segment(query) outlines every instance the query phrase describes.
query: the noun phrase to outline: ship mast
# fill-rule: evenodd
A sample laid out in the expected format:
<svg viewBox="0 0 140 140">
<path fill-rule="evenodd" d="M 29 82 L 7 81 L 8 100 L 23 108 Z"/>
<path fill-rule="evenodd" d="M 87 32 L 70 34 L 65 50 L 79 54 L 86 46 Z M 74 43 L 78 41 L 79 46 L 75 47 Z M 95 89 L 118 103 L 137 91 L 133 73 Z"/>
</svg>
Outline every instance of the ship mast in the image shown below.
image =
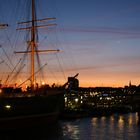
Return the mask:
<svg viewBox="0 0 140 140">
<path fill-rule="evenodd" d="M 34 78 L 35 80 L 34 75 L 34 66 L 35 68 L 34 60 L 34 56 L 36 44 L 35 36 L 36 32 L 35 27 L 35 19 L 36 21 L 35 12 L 35 4 L 34 0 L 32 0 L 32 21 L 31 36 L 31 45 L 30 43 L 31 51 L 31 86 L 33 90 L 34 88 Z"/>
<path fill-rule="evenodd" d="M 15 52 L 16 53 L 30 53 L 31 57 L 31 74 L 30 78 L 32 91 L 34 90 L 34 88 L 35 82 L 34 84 L 35 78 L 35 53 L 50 52 L 58 52 L 61 50 L 39 50 L 35 48 L 37 47 L 36 34 L 37 34 L 36 31 L 37 28 L 45 28 L 51 26 L 56 26 L 56 24 L 55 24 L 39 25 L 39 26 L 35 23 L 40 22 L 42 22 L 51 20 L 55 20 L 57 18 L 48 18 L 40 19 L 36 19 L 35 6 L 35 0 L 31 0 L 31 6 L 32 4 L 31 13 L 32 17 L 31 21 L 20 22 L 17 24 L 26 24 L 30 23 L 31 26 L 30 27 L 20 28 L 16 29 L 19 30 L 30 30 L 31 32 L 31 38 L 29 42 L 30 51 L 29 49 L 29 51 L 25 51 Z"/>
</svg>

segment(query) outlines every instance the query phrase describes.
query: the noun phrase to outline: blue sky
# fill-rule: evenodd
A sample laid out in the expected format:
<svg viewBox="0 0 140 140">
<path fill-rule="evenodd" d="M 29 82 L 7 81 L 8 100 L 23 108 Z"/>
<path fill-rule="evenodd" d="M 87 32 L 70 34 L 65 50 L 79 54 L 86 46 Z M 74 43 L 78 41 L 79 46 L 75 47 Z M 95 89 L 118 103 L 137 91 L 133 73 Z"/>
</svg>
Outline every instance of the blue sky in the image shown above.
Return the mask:
<svg viewBox="0 0 140 140">
<path fill-rule="evenodd" d="M 49 31 L 44 29 L 39 30 L 40 36 L 39 35 L 40 45 L 40 49 L 56 49 L 58 48 L 64 51 L 58 54 L 53 54 L 43 55 L 43 63 L 47 62 L 48 65 L 45 69 L 45 78 L 47 82 L 51 83 L 55 81 L 59 84 L 64 83 L 67 79 L 67 77 L 79 73 L 80 86 L 123 86 L 129 83 L 130 79 L 132 82 L 132 84 L 140 84 L 140 22 L 140 0 L 58 0 L 38 0 L 37 3 L 38 14 L 37 14 L 40 18 L 49 17 L 56 17 L 57 19 L 52 23 L 57 23 L 57 27 L 52 27 Z M 14 43 L 18 36 L 18 40 L 20 40 L 16 45 L 15 48 L 18 50 L 24 50 L 24 38 L 21 42 L 20 38 L 24 37 L 24 33 L 16 33 L 15 30 L 17 21 L 26 19 L 27 10 L 24 12 L 24 8 L 26 1 L 20 0 L 14 0 L 9 2 L 8 0 L 0 0 L 1 13 L 2 13 L 0 22 L 8 22 L 12 23 L 11 28 L 6 29 L 10 42 L 6 41 L 4 40 L 8 38 L 4 35 L 2 30 L 0 34 L 1 38 L 0 43 L 4 46 L 7 53 L 11 56 L 12 48 L 9 52 L 9 43 Z M 17 61 L 20 57 L 16 55 L 13 59 L 13 63 Z M 5 59 L 5 57 L 1 49 L 1 58 Z M 28 71 L 28 68 L 24 69 Z M 3 63 L 2 65 L 6 67 Z M 7 69 L 8 72 L 11 71 Z"/>
</svg>

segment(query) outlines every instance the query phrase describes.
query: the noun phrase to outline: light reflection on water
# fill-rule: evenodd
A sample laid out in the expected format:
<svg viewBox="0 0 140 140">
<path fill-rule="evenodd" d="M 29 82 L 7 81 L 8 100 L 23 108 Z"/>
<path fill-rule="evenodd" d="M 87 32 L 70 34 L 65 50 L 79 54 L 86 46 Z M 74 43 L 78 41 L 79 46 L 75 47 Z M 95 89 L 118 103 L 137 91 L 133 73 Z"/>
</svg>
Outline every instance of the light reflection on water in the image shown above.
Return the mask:
<svg viewBox="0 0 140 140">
<path fill-rule="evenodd" d="M 51 140 L 139 140 L 140 138 L 140 123 L 138 126 L 138 120 L 137 113 L 131 113 L 129 114 L 115 114 L 111 116 L 82 118 L 83 119 L 72 120 L 66 121 L 62 120 L 58 123 L 53 126 L 37 128 L 17 130 L 7 131 L 4 132 L 0 131 L 0 140 Z"/>
<path fill-rule="evenodd" d="M 138 120 L 137 113 L 131 113 L 129 114 L 115 114 L 111 116 L 102 117 L 92 118 L 88 118 L 80 119 L 75 121 L 63 122 L 60 124 L 64 127 L 62 127 L 63 135 L 63 139 L 68 140 L 134 140 L 132 139 L 139 140 L 140 138 L 140 127 L 138 124 Z"/>
<path fill-rule="evenodd" d="M 79 137 L 80 131 L 79 132 L 80 129 L 78 125 L 72 125 L 70 123 L 66 124 L 66 125 L 62 127 L 63 131 L 63 136 L 65 137 L 66 135 L 67 138 L 76 140 L 80 138 Z"/>
</svg>

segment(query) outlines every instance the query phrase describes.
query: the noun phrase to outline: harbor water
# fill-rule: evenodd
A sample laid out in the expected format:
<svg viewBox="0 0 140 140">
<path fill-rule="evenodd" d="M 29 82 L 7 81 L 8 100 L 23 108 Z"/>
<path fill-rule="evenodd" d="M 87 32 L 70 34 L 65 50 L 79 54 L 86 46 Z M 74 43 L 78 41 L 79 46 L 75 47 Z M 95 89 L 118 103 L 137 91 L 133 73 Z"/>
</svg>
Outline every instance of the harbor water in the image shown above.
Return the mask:
<svg viewBox="0 0 140 140">
<path fill-rule="evenodd" d="M 47 127 L 46 126 L 35 128 L 16 130 L 1 131 L 0 138 L 0 140 L 22 139 L 27 140 L 25 139 L 34 140 L 139 140 L 140 138 L 140 126 L 138 123 L 138 118 L 137 113 L 131 113 L 127 114 L 115 114 L 110 116 L 96 117 L 90 117 L 73 120 L 61 120 L 57 123 L 54 125 Z"/>
</svg>

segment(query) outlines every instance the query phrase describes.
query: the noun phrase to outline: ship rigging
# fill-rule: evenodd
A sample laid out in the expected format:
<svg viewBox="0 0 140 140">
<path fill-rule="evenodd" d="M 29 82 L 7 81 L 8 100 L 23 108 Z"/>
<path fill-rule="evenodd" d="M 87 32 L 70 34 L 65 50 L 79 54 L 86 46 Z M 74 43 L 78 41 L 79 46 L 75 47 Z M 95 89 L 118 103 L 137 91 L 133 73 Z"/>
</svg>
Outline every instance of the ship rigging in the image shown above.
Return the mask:
<svg viewBox="0 0 140 140">
<path fill-rule="evenodd" d="M 34 90 L 35 80 L 35 53 L 38 57 L 38 53 L 45 52 L 59 52 L 58 48 L 57 50 L 39 50 L 37 44 L 37 29 L 40 28 L 45 28 L 51 26 L 56 26 L 56 24 L 39 25 L 37 24 L 40 22 L 42 22 L 50 20 L 54 20 L 57 18 L 51 18 L 37 19 L 36 17 L 35 6 L 35 2 L 36 1 L 32 0 L 32 12 L 31 16 L 32 14 L 32 19 L 30 21 L 26 21 L 20 22 L 17 24 L 22 25 L 29 23 L 30 25 L 30 26 L 23 28 L 19 28 L 16 30 L 30 30 L 31 35 L 30 39 L 31 40 L 27 42 L 29 47 L 28 46 L 29 50 L 27 48 L 27 51 L 14 52 L 17 53 L 28 53 L 30 54 L 31 66 L 31 74 L 30 78 L 31 84 L 31 89 Z M 39 57 L 38 58 L 39 60 Z"/>
</svg>

